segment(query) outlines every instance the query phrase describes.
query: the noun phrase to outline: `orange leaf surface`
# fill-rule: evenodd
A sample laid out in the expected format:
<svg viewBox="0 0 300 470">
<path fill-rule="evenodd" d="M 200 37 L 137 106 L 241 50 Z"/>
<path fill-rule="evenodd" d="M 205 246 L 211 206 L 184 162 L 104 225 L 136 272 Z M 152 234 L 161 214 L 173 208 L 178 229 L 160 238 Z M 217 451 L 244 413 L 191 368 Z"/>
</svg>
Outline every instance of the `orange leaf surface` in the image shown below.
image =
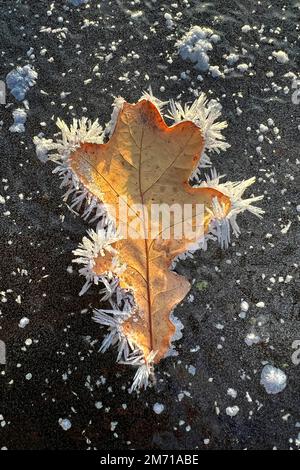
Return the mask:
<svg viewBox="0 0 300 470">
<path fill-rule="evenodd" d="M 104 144 L 84 143 L 70 154 L 69 162 L 70 168 L 87 190 L 107 205 L 108 214 L 113 207 L 116 225 L 124 229 L 130 227 L 127 236 L 113 244 L 120 261 L 128 267 L 119 275 L 120 286 L 133 292 L 135 303 L 134 314 L 123 323 L 123 329 L 129 339 L 137 345 L 146 357 L 152 352 L 156 352 L 154 362 L 158 362 L 168 351 L 175 328 L 169 317 L 175 307 L 186 295 L 190 287 L 189 282 L 183 277 L 170 270 L 171 261 L 177 256 L 187 251 L 207 231 L 211 218 L 212 200 L 217 197 L 226 214 L 230 209 L 230 198 L 213 188 L 193 188 L 189 183 L 189 179 L 194 169 L 198 164 L 204 143 L 200 128 L 190 121 L 185 121 L 169 127 L 154 104 L 146 99 L 133 105 L 125 103 L 119 114 L 113 134 L 108 142 Z M 174 228 L 177 222 L 176 211 L 171 213 L 169 227 L 163 226 L 159 219 L 155 220 L 153 231 L 149 234 L 148 222 L 151 218 L 153 204 L 178 205 L 192 205 L 192 213 L 187 216 L 183 210 L 183 220 L 195 233 L 194 239 L 184 234 L 179 238 L 174 236 Z M 109 267 L 111 259 L 110 253 L 96 257 L 95 261 L 94 272 L 100 275 Z M 124 220 L 119 209 L 120 199 L 128 211 L 128 219 Z M 205 208 L 200 227 L 198 223 L 198 207 Z M 137 203 L 142 207 L 141 211 L 136 210 Z M 164 237 L 168 231 L 169 237 Z"/>
</svg>

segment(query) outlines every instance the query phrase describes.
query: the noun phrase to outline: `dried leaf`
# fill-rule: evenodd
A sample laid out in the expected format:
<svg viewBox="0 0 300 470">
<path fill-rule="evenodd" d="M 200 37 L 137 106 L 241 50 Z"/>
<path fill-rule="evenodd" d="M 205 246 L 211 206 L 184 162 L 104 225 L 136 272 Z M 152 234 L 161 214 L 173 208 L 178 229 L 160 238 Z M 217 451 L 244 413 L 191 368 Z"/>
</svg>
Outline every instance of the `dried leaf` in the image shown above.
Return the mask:
<svg viewBox="0 0 300 470">
<path fill-rule="evenodd" d="M 166 124 L 156 106 L 150 100 L 142 100 L 134 105 L 124 103 L 122 109 L 119 113 L 114 131 L 109 141 L 104 144 L 83 143 L 70 156 L 68 165 L 84 187 L 106 205 L 109 215 L 114 216 L 116 224 L 123 229 L 130 228 L 126 237 L 113 244 L 121 264 L 126 264 L 126 269 L 119 276 L 120 286 L 133 292 L 135 303 L 133 314 L 123 323 L 122 328 L 128 339 L 139 347 L 146 359 L 152 352 L 156 352 L 154 362 L 158 362 L 168 351 L 175 328 L 170 319 L 170 314 L 176 306 L 186 295 L 190 288 L 189 282 L 183 277 L 170 270 L 172 260 L 192 247 L 208 229 L 213 213 L 213 203 L 217 200 L 225 215 L 229 212 L 231 205 L 230 198 L 216 189 L 209 187 L 192 187 L 188 180 L 198 164 L 204 143 L 200 128 L 191 121 L 184 121 L 170 127 Z M 193 214 L 183 215 L 183 220 L 194 232 L 194 238 L 183 234 L 181 238 L 175 237 L 174 230 L 177 222 L 176 215 L 172 212 L 169 227 L 162 226 L 161 220 L 151 221 L 152 233 L 149 237 L 148 223 L 151 218 L 153 204 L 180 205 L 183 209 L 186 204 L 193 205 Z M 113 261 L 111 253 L 103 253 L 95 259 L 94 274 L 101 275 Z M 198 207 L 205 207 L 203 226 L 198 224 Z M 128 218 L 125 222 L 119 209 L 119 200 L 126 206 Z M 142 210 L 137 212 L 136 204 L 141 204 Z M 170 237 L 164 237 L 170 229 Z M 141 231 L 144 236 L 137 238 Z"/>
</svg>

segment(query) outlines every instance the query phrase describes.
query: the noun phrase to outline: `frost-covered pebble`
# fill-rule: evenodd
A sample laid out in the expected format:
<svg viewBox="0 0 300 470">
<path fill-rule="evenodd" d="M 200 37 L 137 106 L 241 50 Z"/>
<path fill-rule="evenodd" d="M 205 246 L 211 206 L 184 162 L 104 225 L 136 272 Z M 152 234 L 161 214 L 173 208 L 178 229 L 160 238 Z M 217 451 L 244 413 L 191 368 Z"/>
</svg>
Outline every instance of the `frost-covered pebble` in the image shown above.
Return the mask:
<svg viewBox="0 0 300 470">
<path fill-rule="evenodd" d="M 19 326 L 20 328 L 24 328 L 28 325 L 30 321 L 27 317 L 23 317 L 19 322 Z"/>
<path fill-rule="evenodd" d="M 246 72 L 248 70 L 249 66 L 248 64 L 244 63 L 240 64 L 238 64 L 237 67 L 238 70 L 242 73 Z"/>
<path fill-rule="evenodd" d="M 241 29 L 243 33 L 247 33 L 247 32 L 251 31 L 251 26 L 247 24 L 245 25 L 241 28 Z"/>
<path fill-rule="evenodd" d="M 248 333 L 245 339 L 245 343 L 249 346 L 252 346 L 254 344 L 259 344 L 257 343 L 261 342 L 261 338 L 255 333 L 253 332 L 249 332 L 251 333 Z"/>
<path fill-rule="evenodd" d="M 249 310 L 249 306 L 248 302 L 244 301 L 242 301 L 240 305 L 240 307 L 241 311 L 246 312 Z"/>
<path fill-rule="evenodd" d="M 59 421 L 59 423 L 63 430 L 66 431 L 70 429 L 72 425 L 70 420 L 66 418 L 60 418 Z"/>
<path fill-rule="evenodd" d="M 237 406 L 233 406 L 231 407 L 227 407 L 226 410 L 226 414 L 229 416 L 233 417 L 237 415 L 239 411 L 239 407 Z"/>
<path fill-rule="evenodd" d="M 260 382 L 264 387 L 268 394 L 276 394 L 284 390 L 286 386 L 287 378 L 286 374 L 280 369 L 269 364 L 264 366 L 261 373 L 261 378 Z"/>
<path fill-rule="evenodd" d="M 232 65 L 236 63 L 239 59 L 239 55 L 234 53 L 230 53 L 226 58 L 227 61 L 229 65 Z"/>
<path fill-rule="evenodd" d="M 277 51 L 273 51 L 272 53 L 272 56 L 275 58 L 278 63 L 282 64 L 286 64 L 289 60 L 288 54 L 285 52 L 281 50 Z"/>
<path fill-rule="evenodd" d="M 172 17 L 173 16 L 169 13 L 165 13 L 164 16 L 164 17 L 166 21 L 166 25 L 168 29 L 172 29 L 174 27 L 174 23 Z"/>
<path fill-rule="evenodd" d="M 24 125 L 27 119 L 27 114 L 25 110 L 21 108 L 17 108 L 19 109 L 14 110 L 12 114 L 13 116 L 14 122 L 10 128 L 9 127 L 10 132 L 14 132 L 19 133 L 25 132 L 25 125 Z"/>
<path fill-rule="evenodd" d="M 112 421 L 111 424 L 111 431 L 114 431 L 116 428 L 118 424 L 118 422 L 116 421 Z"/>
<path fill-rule="evenodd" d="M 236 390 L 232 388 L 228 388 L 227 392 L 227 396 L 228 395 L 235 399 L 237 396 L 237 392 Z"/>
<path fill-rule="evenodd" d="M 263 133 L 267 133 L 269 129 L 266 125 L 262 124 L 260 124 L 259 129 L 260 132 Z"/>
<path fill-rule="evenodd" d="M 224 75 L 222 71 L 220 70 L 219 66 L 215 65 L 216 66 L 211 66 L 210 65 L 209 70 L 213 78 L 225 77 L 224 76 Z"/>
<path fill-rule="evenodd" d="M 156 414 L 160 414 L 164 411 L 164 407 L 165 408 L 163 404 L 156 402 L 153 406 L 153 410 Z"/>
</svg>

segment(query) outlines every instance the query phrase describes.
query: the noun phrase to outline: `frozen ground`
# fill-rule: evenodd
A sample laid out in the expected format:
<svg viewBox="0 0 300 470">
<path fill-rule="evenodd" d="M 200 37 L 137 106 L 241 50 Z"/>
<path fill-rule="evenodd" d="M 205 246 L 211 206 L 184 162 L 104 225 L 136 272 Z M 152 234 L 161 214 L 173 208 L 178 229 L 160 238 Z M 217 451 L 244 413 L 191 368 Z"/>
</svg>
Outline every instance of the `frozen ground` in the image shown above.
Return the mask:
<svg viewBox="0 0 300 470">
<path fill-rule="evenodd" d="M 300 366 L 294 342 L 300 338 L 299 287 L 299 144 L 300 106 L 293 83 L 299 69 L 299 25 L 300 5 L 298 1 L 169 1 L 90 1 L 78 7 L 65 0 L 0 0 L 1 55 L 0 80 L 18 66 L 31 65 L 38 74 L 36 82 L 26 93 L 27 104 L 18 101 L 7 90 L 7 105 L 0 105 L 0 148 L 0 212 L 1 261 L 0 282 L 0 339 L 6 343 L 8 364 L 0 366 L 0 448 L 113 449 L 117 448 L 198 449 L 297 449 L 300 444 Z M 183 339 L 178 342 L 179 357 L 163 360 L 157 369 L 157 385 L 136 397 L 127 393 L 133 371 L 114 364 L 114 351 L 101 355 L 97 352 L 103 333 L 91 320 L 91 307 L 99 304 L 95 289 L 79 299 L 82 280 L 71 267 L 72 251 L 80 240 L 87 225 L 63 204 L 57 178 L 51 173 L 52 167 L 37 160 L 32 138 L 43 131 L 49 138 L 55 131 L 54 118 L 61 117 L 67 121 L 85 115 L 104 123 L 108 121 L 114 96 L 120 94 L 133 103 L 150 84 L 158 97 L 191 100 L 197 92 L 204 91 L 220 101 L 229 124 L 226 134 L 231 147 L 225 154 L 214 158 L 215 167 L 234 181 L 256 175 L 255 194 L 265 194 L 263 206 L 267 213 L 262 222 L 252 216 L 239 218 L 243 236 L 225 252 L 212 243 L 209 250 L 179 264 L 177 269 L 194 282 L 191 294 L 176 312 L 185 326 Z M 179 55 L 176 43 L 194 26 L 211 28 L 220 38 L 208 52 L 209 69 L 201 73 Z M 26 109 L 25 132 L 11 132 L 14 109 Z M 241 301 L 249 303 L 249 310 L 241 314 Z M 278 369 L 263 369 L 267 363 Z"/>
</svg>

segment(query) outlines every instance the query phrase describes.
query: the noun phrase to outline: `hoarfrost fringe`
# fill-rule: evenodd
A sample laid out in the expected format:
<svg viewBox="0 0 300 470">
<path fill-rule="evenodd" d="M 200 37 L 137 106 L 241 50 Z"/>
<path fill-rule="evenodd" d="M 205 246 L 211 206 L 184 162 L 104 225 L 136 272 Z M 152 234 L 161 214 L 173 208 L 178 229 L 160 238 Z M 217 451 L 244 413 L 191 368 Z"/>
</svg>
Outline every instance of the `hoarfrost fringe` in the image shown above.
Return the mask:
<svg viewBox="0 0 300 470">
<path fill-rule="evenodd" d="M 105 337 L 99 351 L 105 353 L 110 346 L 118 346 L 118 353 L 116 361 L 121 364 L 133 366 L 138 368 L 134 377 L 133 382 L 130 388 L 130 393 L 141 388 L 147 388 L 149 382 L 153 377 L 153 363 L 156 353 L 152 351 L 145 359 L 143 353 L 135 343 L 131 341 L 129 337 L 123 331 L 122 325 L 131 315 L 130 311 L 110 310 L 102 310 L 94 310 L 94 321 L 109 328 L 109 332 Z"/>
<path fill-rule="evenodd" d="M 219 176 L 216 171 L 212 170 L 211 175 L 207 177 L 206 181 L 202 182 L 198 187 L 209 187 L 217 190 L 228 196 L 231 202 L 231 208 L 229 213 L 225 216 L 225 207 L 220 204 L 219 199 L 214 197 L 212 209 L 209 211 L 213 218 L 210 227 L 209 232 L 216 236 L 222 248 L 227 248 L 230 242 L 232 229 L 235 236 L 238 237 L 241 232 L 236 220 L 238 215 L 246 210 L 260 218 L 264 215 L 264 210 L 252 204 L 263 199 L 262 195 L 246 199 L 242 199 L 245 190 L 255 182 L 255 177 L 239 182 L 227 182 L 221 183 L 220 181 L 225 175 Z"/>
<path fill-rule="evenodd" d="M 185 104 L 183 107 L 180 102 L 175 102 L 174 100 L 166 101 L 161 100 L 154 95 L 151 86 L 144 92 L 139 101 L 144 99 L 153 103 L 161 113 L 166 105 L 169 104 L 169 109 L 168 113 L 164 113 L 164 116 L 172 120 L 176 123 L 188 120 L 193 122 L 200 128 L 204 138 L 205 144 L 200 160 L 198 168 L 196 168 L 191 176 L 191 179 L 195 178 L 199 180 L 199 175 L 200 169 L 211 167 L 212 163 L 208 154 L 210 152 L 214 152 L 219 153 L 225 150 L 231 146 L 226 142 L 222 132 L 228 125 L 226 121 L 217 121 L 221 116 L 221 105 L 215 100 L 208 100 L 207 96 L 203 92 L 191 105 Z"/>
<path fill-rule="evenodd" d="M 174 100 L 170 100 L 170 105 L 169 114 L 165 115 L 176 123 L 183 121 L 192 121 L 200 128 L 204 139 L 204 148 L 202 152 L 198 166 L 191 175 L 191 180 L 195 179 L 196 181 L 200 181 L 200 173 L 201 169 L 210 167 L 212 163 L 208 154 L 214 152 L 218 154 L 222 151 L 227 151 L 225 150 L 231 146 L 225 140 L 225 138 L 222 132 L 228 125 L 226 121 L 220 121 L 222 106 L 215 100 L 210 100 L 210 102 L 204 92 L 190 105 L 186 104 L 184 106 L 179 102 L 175 102 Z"/>
<path fill-rule="evenodd" d="M 225 207 L 221 205 L 217 197 L 212 201 L 212 209 L 208 210 L 212 217 L 208 232 L 204 235 L 194 244 L 190 246 L 186 252 L 177 256 L 171 263 L 170 269 L 175 269 L 176 265 L 179 261 L 193 256 L 194 252 L 200 249 L 206 251 L 209 240 L 215 241 L 217 240 L 222 248 L 228 248 L 231 241 L 231 230 L 237 238 L 241 232 L 236 220 L 238 215 L 243 212 L 248 211 L 258 217 L 261 218 L 265 211 L 253 204 L 263 199 L 264 195 L 242 199 L 244 193 L 255 181 L 255 177 L 239 182 L 219 182 L 226 175 L 218 175 L 215 169 L 212 169 L 210 175 L 206 175 L 206 180 L 202 181 L 200 185 L 195 185 L 195 187 L 209 187 L 217 190 L 229 197 L 231 204 L 230 212 L 226 215 Z"/>
<path fill-rule="evenodd" d="M 105 353 L 110 346 L 118 346 L 117 362 L 138 367 L 130 392 L 142 387 L 146 388 L 153 373 L 153 360 L 155 355 L 151 354 L 145 359 L 143 354 L 138 345 L 134 344 L 124 332 L 122 328 L 122 323 L 131 316 L 131 312 L 134 306 L 134 299 L 131 292 L 127 292 L 119 287 L 118 275 L 126 269 L 126 265 L 119 264 L 117 253 L 112 244 L 120 239 L 112 225 L 105 229 L 91 230 L 87 231 L 88 236 L 84 237 L 78 249 L 72 251 L 76 257 L 73 262 L 84 265 L 78 272 L 85 277 L 86 281 L 79 295 L 83 295 L 93 283 L 97 285 L 101 282 L 105 287 L 99 291 L 103 294 L 102 300 L 110 300 L 112 310 L 108 310 L 98 309 L 94 311 L 94 321 L 109 328 L 109 332 L 105 337 L 100 348 L 100 352 Z M 100 275 L 96 274 L 94 270 L 95 264 L 95 259 L 100 255 L 104 256 L 108 252 L 113 255 L 111 269 Z M 182 336 L 180 332 L 183 326 L 174 316 L 172 311 L 170 319 L 176 327 L 175 333 L 171 341 L 170 348 L 166 356 L 177 354 L 172 343 Z"/>
<path fill-rule="evenodd" d="M 224 151 L 231 145 L 225 142 L 225 137 L 223 136 L 221 131 L 228 127 L 227 121 L 217 121 L 221 115 L 221 107 L 219 103 L 214 100 L 208 100 L 206 94 L 202 93 L 191 105 L 185 104 L 183 107 L 180 102 L 175 102 L 174 100 L 170 100 L 170 108 L 169 113 L 167 116 L 176 123 L 188 120 L 193 122 L 201 129 L 205 142 L 205 148 L 208 152 L 215 151 L 216 153 L 220 153 L 220 151 Z"/>
<path fill-rule="evenodd" d="M 150 85 L 147 91 L 143 91 L 143 94 L 139 100 L 139 101 L 146 100 L 151 102 L 156 106 L 158 110 L 162 113 L 163 109 L 169 102 L 167 99 L 167 101 L 163 101 L 153 95 L 152 88 Z"/>
<path fill-rule="evenodd" d="M 150 379 L 154 379 L 154 369 L 153 362 L 157 352 L 151 351 L 147 358 L 142 357 L 141 360 L 134 364 L 131 365 L 138 365 L 138 369 L 134 377 L 132 385 L 130 389 L 130 392 L 143 388 L 145 389 L 148 387 Z"/>
<path fill-rule="evenodd" d="M 54 174 L 58 174 L 62 181 L 60 187 L 66 189 L 63 199 L 65 203 L 71 196 L 72 202 L 69 209 L 78 211 L 82 209 L 82 217 L 91 223 L 102 219 L 103 225 L 105 222 L 106 211 L 104 206 L 98 198 L 85 189 L 76 176 L 71 170 L 69 166 L 69 160 L 70 154 L 83 143 L 92 143 L 99 144 L 103 143 L 104 133 L 103 128 L 99 125 L 98 120 L 92 122 L 85 117 L 80 120 L 74 119 L 69 128 L 64 121 L 58 119 L 56 123 L 61 132 L 61 138 L 56 141 L 37 136 L 34 137 L 34 143 L 36 147 L 37 156 L 42 160 L 48 160 L 53 161 L 56 165 L 53 171 Z"/>
<path fill-rule="evenodd" d="M 113 109 L 110 122 L 106 125 L 105 131 L 105 135 L 109 138 L 111 137 L 115 129 L 116 124 L 120 111 L 122 110 L 125 99 L 120 96 L 116 98 L 115 99 L 113 105 Z"/>
<path fill-rule="evenodd" d="M 126 265 L 119 262 L 117 251 L 113 248 L 112 244 L 119 240 L 120 238 L 115 232 L 114 228 L 111 224 L 104 228 L 99 228 L 95 231 L 91 229 L 87 231 L 87 236 L 85 236 L 77 249 L 72 252 L 76 257 L 72 262 L 80 264 L 84 266 L 79 269 L 79 273 L 87 279 L 79 294 L 81 296 L 94 284 L 98 285 L 100 283 L 104 284 L 104 288 L 100 290 L 100 294 L 104 294 L 101 300 L 106 300 L 112 296 L 118 285 L 118 280 L 117 276 L 121 274 L 126 269 Z M 95 265 L 95 260 L 99 255 L 104 256 L 108 252 L 113 256 L 110 269 L 100 275 L 95 273 L 94 269 Z"/>
</svg>

